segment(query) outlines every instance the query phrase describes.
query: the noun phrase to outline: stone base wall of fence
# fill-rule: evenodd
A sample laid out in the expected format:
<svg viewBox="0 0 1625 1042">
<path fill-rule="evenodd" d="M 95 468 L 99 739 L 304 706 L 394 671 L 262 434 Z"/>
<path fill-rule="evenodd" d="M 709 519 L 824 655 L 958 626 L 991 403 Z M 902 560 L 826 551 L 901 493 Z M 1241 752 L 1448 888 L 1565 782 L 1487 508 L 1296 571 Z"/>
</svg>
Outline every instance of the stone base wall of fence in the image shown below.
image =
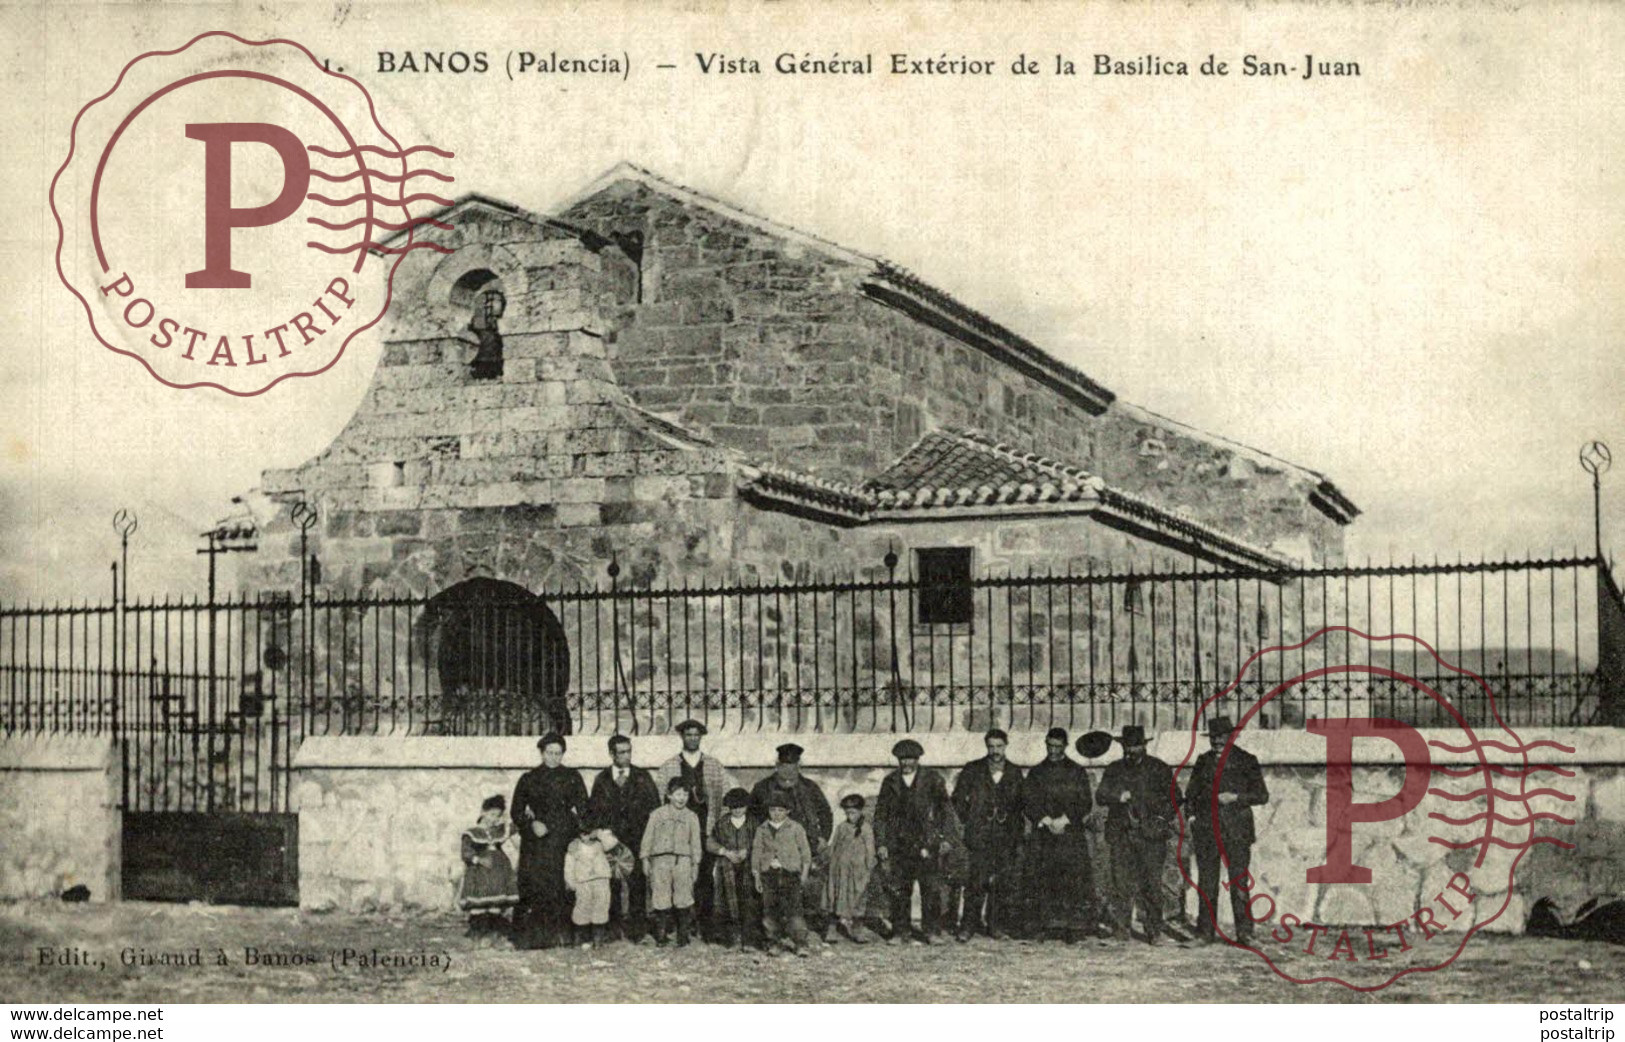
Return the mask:
<svg viewBox="0 0 1625 1042">
<path fill-rule="evenodd" d="M 1540 816 L 1533 835 L 1573 844 L 1572 850 L 1543 840 L 1520 852 L 1491 842 L 1480 865 L 1477 846 L 1458 850 L 1434 839 L 1471 843 L 1483 828 L 1448 827 L 1428 815 L 1467 818 L 1484 810 L 1483 801 L 1431 796 L 1401 820 L 1355 825 L 1354 863 L 1372 869 L 1372 884 L 1307 884 L 1306 872 L 1326 859 L 1326 740 L 1300 730 L 1250 733 L 1242 743 L 1263 765 L 1272 799 L 1256 812 L 1260 840 L 1253 850 L 1257 915 L 1345 926 L 1387 925 L 1431 905 L 1450 931 L 1461 931 L 1487 919 L 1486 931 L 1521 933 L 1533 902 L 1548 896 L 1570 911 L 1587 896 L 1625 890 L 1625 733 L 1611 729 L 1522 729 L 1517 735 L 1523 742 L 1554 741 L 1572 753 L 1545 746 L 1530 752 L 1528 764 L 1549 763 L 1573 775 L 1533 774 L 1524 780 L 1494 772 L 1498 791 L 1556 791 L 1521 803 L 1497 802 L 1497 812 L 1516 819 L 1532 812 L 1574 820 L 1572 827 Z M 477 815 L 482 798 L 510 793 L 520 773 L 537 762 L 533 741 L 525 738 L 315 737 L 305 740 L 295 761 L 294 804 L 300 815 L 301 904 L 308 909 L 453 909 L 459 874 L 458 837 Z M 872 807 L 883 777 L 894 766 L 889 753 L 895 734 L 804 735 L 804 773 L 822 787 L 834 807 L 847 792 L 863 793 Z M 1355 801 L 1377 802 L 1399 793 L 1404 773 L 1397 746 L 1381 740 L 1360 740 L 1353 769 Z M 781 734 L 712 735 L 705 750 L 730 766 L 736 783 L 748 788 L 771 771 Z M 960 766 L 983 755 L 980 734 L 921 734 L 926 766 L 945 771 L 951 784 Z M 1469 753 L 1436 752 L 1434 787 L 1459 798 L 1485 786 L 1482 770 L 1457 778 L 1445 772 L 1482 764 Z M 1175 766 L 1207 745 L 1183 731 L 1157 734 L 1150 751 Z M 601 738 L 574 740 L 566 763 L 580 766 L 587 781 L 608 762 Z M 1467 875 L 1475 900 L 1459 902 L 1460 919 L 1451 919 L 1435 900 L 1459 872 Z M 1170 908 L 1197 915 L 1200 899 L 1183 882 L 1171 857 L 1167 872 Z M 636 762 L 652 768 L 675 751 L 675 738 L 635 738 Z M 1043 732 L 1012 733 L 1011 761 L 1030 765 L 1043 757 Z M 1523 769 L 1524 759 L 1487 745 L 1482 751 L 1492 768 Z M 1508 842 L 1527 842 L 1531 829 L 1497 824 L 1493 836 Z M 1461 745 L 1461 731 L 1423 730 L 1424 738 Z M 1115 752 L 1087 764 L 1096 783 Z M 1520 857 L 1513 892 L 1506 884 L 1511 859 Z M 1089 825 L 1099 839 L 1103 822 L 1092 819 Z"/>
<path fill-rule="evenodd" d="M 103 901 L 118 897 L 121 823 L 119 753 L 110 735 L 57 734 L 0 737 L 0 846 L 0 900 L 53 898 L 80 884 L 88 889 L 90 901 Z"/>
</svg>

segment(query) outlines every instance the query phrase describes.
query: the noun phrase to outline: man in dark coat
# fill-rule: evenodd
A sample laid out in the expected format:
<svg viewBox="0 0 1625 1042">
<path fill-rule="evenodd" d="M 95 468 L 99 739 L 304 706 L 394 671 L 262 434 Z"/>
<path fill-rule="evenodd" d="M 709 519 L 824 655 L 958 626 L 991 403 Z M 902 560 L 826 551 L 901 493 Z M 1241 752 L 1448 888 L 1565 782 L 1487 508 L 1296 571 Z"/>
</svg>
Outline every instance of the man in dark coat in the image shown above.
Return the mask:
<svg viewBox="0 0 1625 1042">
<path fill-rule="evenodd" d="M 611 921 L 626 939 L 637 941 L 642 937 L 646 924 L 647 882 L 642 873 L 639 846 L 649 816 L 663 801 L 650 771 L 632 765 L 632 742 L 627 736 L 616 734 L 607 741 L 613 764 L 594 777 L 588 804 L 590 818 L 608 828 L 632 854 L 632 865 L 629 875 L 612 888 Z"/>
<path fill-rule="evenodd" d="M 1208 941 L 1216 939 L 1220 884 L 1248 875 L 1250 867 L 1250 849 L 1256 838 L 1252 807 L 1266 804 L 1270 796 L 1257 758 L 1235 745 L 1224 751 L 1233 729 L 1228 716 L 1215 716 L 1209 723 L 1210 750 L 1199 755 L 1184 794 L 1184 809 L 1189 826 L 1190 841 L 1196 855 L 1202 906 L 1198 911 L 1198 937 Z M 1254 927 L 1247 911 L 1247 891 L 1232 884 L 1230 894 L 1236 940 L 1242 945 L 1249 944 Z M 1217 839 L 1212 813 L 1217 802 Z M 1223 860 L 1218 842 L 1223 841 Z M 1218 769 L 1223 757 L 1223 771 Z"/>
<path fill-rule="evenodd" d="M 922 913 L 920 934 L 914 940 L 929 944 L 940 943 L 941 859 L 954 849 L 950 833 L 958 827 L 945 781 L 938 773 L 920 768 L 923 748 L 913 739 L 904 739 L 892 748 L 900 767 L 884 777 L 878 798 L 874 820 L 877 858 L 887 864 L 893 886 L 890 905 L 893 932 L 888 943 L 900 943 L 910 931 L 912 894 L 916 883 L 919 887 Z"/>
<path fill-rule="evenodd" d="M 956 939 L 965 943 L 977 932 L 987 932 L 996 939 L 1006 940 L 1014 911 L 1018 856 L 1023 832 L 1023 776 L 1020 769 L 1006 761 L 1007 733 L 993 728 L 983 738 L 988 755 L 963 767 L 951 795 L 963 832 L 969 860 L 964 903 Z"/>
<path fill-rule="evenodd" d="M 1068 757 L 1069 736 L 1064 728 L 1056 727 L 1046 732 L 1046 759 L 1028 771 L 1023 787 L 1023 813 L 1034 828 L 1027 845 L 1031 928 L 1035 934 L 1059 936 L 1074 942 L 1093 926 L 1094 917 L 1092 868 L 1084 823 L 1093 808 L 1090 780 L 1085 768 Z"/>
<path fill-rule="evenodd" d="M 820 786 L 801 774 L 800 766 L 804 749 L 792 742 L 777 747 L 777 764 L 774 773 L 756 783 L 751 792 L 751 815 L 760 824 L 768 819 L 768 797 L 774 792 L 782 792 L 786 797 L 791 819 L 803 826 L 815 856 L 828 841 L 834 826 L 834 814 L 829 801 Z"/>
<path fill-rule="evenodd" d="M 805 750 L 794 742 L 777 746 L 777 763 L 774 773 L 756 783 L 751 792 L 750 814 L 758 825 L 768 821 L 769 797 L 778 792 L 786 801 L 790 819 L 801 825 L 806 834 L 813 856 L 814 864 L 804 884 L 803 905 L 815 936 L 820 936 L 826 925 L 823 921 L 822 900 L 828 869 L 827 845 L 834 826 L 834 815 L 828 798 L 817 784 L 802 775 L 800 764 Z"/>
<path fill-rule="evenodd" d="M 1106 826 L 1111 853 L 1116 926 L 1128 937 L 1135 901 L 1139 901 L 1146 943 L 1157 944 L 1163 921 L 1162 876 L 1176 807 L 1172 769 L 1165 762 L 1148 754 L 1144 728 L 1138 725 L 1126 725 L 1117 740 L 1124 746 L 1123 757 L 1105 767 L 1097 796 L 1099 803 L 1109 809 Z"/>
<path fill-rule="evenodd" d="M 543 762 L 520 777 L 509 810 L 521 841 L 517 880 L 519 901 L 516 911 L 516 936 L 523 947 L 548 947 L 569 942 L 572 900 L 564 880 L 564 859 L 569 844 L 578 836 L 580 821 L 587 808 L 589 794 L 578 770 L 561 765 L 567 747 L 563 736 L 550 732 L 538 742 Z"/>
</svg>

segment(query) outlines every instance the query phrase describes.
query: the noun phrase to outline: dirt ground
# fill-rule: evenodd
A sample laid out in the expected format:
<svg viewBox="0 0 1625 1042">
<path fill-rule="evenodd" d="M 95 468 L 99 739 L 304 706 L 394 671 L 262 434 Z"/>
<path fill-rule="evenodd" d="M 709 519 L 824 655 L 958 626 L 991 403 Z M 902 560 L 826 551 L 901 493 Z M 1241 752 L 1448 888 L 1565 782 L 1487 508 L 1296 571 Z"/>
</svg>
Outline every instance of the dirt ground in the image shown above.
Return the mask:
<svg viewBox="0 0 1625 1042">
<path fill-rule="evenodd" d="M 1077 945 L 976 941 L 939 947 L 819 945 L 810 958 L 733 953 L 703 944 L 680 950 L 613 944 L 596 949 L 524 952 L 481 946 L 465 937 L 462 920 L 452 915 L 404 917 L 300 913 L 294 910 L 128 902 L 114 905 L 14 904 L 0 907 L 0 997 L 13 1002 L 313 1002 L 631 1002 L 641 1000 L 727 1002 L 1136 1002 L 1619 1002 L 1625 999 L 1625 948 L 1607 944 L 1475 936 L 1453 967 L 1409 976 L 1378 993 L 1358 993 L 1336 984 L 1296 985 L 1281 980 L 1254 953 L 1226 948 L 1092 941 Z M 153 964 L 161 958 L 190 958 L 194 948 L 200 965 Z M 1301 958 L 1294 971 L 1324 972 L 1325 963 Z M 374 948 L 389 959 L 416 964 L 369 965 Z M 40 948 L 49 948 L 52 965 L 41 965 Z M 256 949 L 262 962 L 254 966 L 247 949 Z"/>
</svg>

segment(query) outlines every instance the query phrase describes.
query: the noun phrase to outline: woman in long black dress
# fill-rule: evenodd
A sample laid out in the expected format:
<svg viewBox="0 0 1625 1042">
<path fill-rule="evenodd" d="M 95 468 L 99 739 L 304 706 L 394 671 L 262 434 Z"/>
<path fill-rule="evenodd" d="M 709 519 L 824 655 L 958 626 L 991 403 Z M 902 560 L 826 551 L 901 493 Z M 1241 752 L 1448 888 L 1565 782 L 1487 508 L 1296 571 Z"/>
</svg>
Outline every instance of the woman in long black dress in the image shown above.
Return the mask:
<svg viewBox="0 0 1625 1042">
<path fill-rule="evenodd" d="M 521 776 L 513 795 L 511 816 L 521 839 L 518 879 L 519 904 L 516 913 L 516 938 L 521 947 L 549 947 L 569 941 L 569 915 L 573 901 L 564 883 L 564 860 L 569 843 L 575 838 L 589 797 L 579 771 L 562 765 L 567 743 L 561 735 L 550 733 L 537 742 L 544 762 Z"/>
</svg>

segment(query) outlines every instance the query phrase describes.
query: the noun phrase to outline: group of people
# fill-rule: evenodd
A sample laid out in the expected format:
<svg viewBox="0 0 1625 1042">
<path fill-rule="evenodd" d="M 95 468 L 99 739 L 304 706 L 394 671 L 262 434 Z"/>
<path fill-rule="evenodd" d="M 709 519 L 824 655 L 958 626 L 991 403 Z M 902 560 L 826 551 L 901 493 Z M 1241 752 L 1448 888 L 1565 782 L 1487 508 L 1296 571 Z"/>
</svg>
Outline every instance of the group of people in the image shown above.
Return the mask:
<svg viewBox="0 0 1625 1042">
<path fill-rule="evenodd" d="M 600 944 L 611 938 L 687 946 L 695 936 L 727 945 L 807 954 L 810 939 L 936 944 L 947 939 L 1129 937 L 1138 912 L 1139 936 L 1154 944 L 1163 931 L 1163 876 L 1179 813 L 1185 815 L 1198 869 L 1198 937 L 1215 940 L 1219 896 L 1229 889 L 1237 942 L 1248 943 L 1251 931 L 1244 883 L 1255 833 L 1251 808 L 1269 801 L 1258 761 L 1232 742 L 1229 719 L 1215 716 L 1208 727 L 1210 749 L 1197 758 L 1182 794 L 1167 763 L 1149 754 L 1144 728 L 1128 725 L 1118 737 L 1095 731 L 1078 739 L 1078 754 L 1094 760 L 1119 743 L 1123 755 L 1106 766 L 1096 787 L 1061 727 L 1048 731 L 1044 761 L 1024 770 L 1008 761 L 1005 731 L 987 731 L 984 756 L 964 766 L 950 788 L 940 771 L 922 765 L 923 747 L 913 739 L 900 740 L 872 808 L 860 792 L 842 795 L 840 822 L 820 786 L 800 773 L 804 748 L 791 742 L 778 747 L 776 769 L 749 790 L 731 785 L 724 765 L 701 749 L 707 727 L 694 719 L 679 725 L 682 748 L 652 772 L 632 764 L 632 739 L 618 734 L 608 741 L 611 763 L 587 786 L 578 770 L 563 765 L 567 740 L 553 733 L 539 740 L 542 764 L 521 776 L 510 802 L 497 795 L 485 801 L 479 821 L 461 835 L 465 873 L 459 899 L 475 933 L 510 934 L 518 947 Z M 517 872 L 504 849 L 517 836 Z"/>
</svg>

